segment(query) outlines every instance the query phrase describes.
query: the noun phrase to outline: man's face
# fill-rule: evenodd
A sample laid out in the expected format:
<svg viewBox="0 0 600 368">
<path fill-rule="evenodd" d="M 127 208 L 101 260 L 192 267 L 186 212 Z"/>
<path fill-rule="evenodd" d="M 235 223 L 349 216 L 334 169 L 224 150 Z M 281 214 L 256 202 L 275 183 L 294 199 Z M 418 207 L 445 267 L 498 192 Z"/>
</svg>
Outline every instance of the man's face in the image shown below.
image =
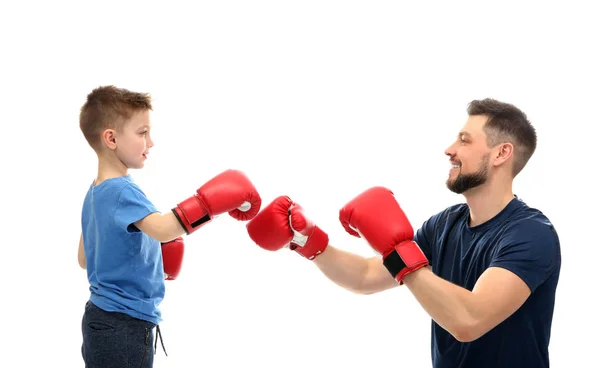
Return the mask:
<svg viewBox="0 0 600 368">
<path fill-rule="evenodd" d="M 450 157 L 450 161 L 452 166 L 446 184 L 449 189 L 458 194 L 462 194 L 469 190 L 485 184 L 489 178 L 489 174 L 491 150 L 486 144 L 487 136 L 483 129 L 484 125 L 487 120 L 487 116 L 471 116 L 457 136 L 456 140 L 446 149 L 445 154 Z"/>
</svg>

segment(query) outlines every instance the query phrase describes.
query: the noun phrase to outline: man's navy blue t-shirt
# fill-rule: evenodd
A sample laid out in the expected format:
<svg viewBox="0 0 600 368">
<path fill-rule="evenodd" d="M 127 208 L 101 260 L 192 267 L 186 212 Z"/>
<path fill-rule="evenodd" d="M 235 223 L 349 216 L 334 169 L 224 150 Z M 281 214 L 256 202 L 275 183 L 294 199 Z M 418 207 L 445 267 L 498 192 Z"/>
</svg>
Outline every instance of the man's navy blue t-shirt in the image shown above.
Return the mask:
<svg viewBox="0 0 600 368">
<path fill-rule="evenodd" d="M 444 279 L 472 291 L 479 277 L 488 267 L 502 267 L 519 276 L 529 287 L 532 293 L 523 305 L 510 317 L 476 340 L 462 343 L 433 321 L 431 347 L 434 368 L 490 368 L 497 367 L 516 368 L 520 367 L 533 368 L 549 367 L 549 344 L 556 291 L 561 265 L 561 256 L 559 238 L 552 224 L 542 212 L 528 206 L 516 196 L 497 216 L 482 224 L 474 227 L 469 226 L 469 207 L 465 204 L 454 205 L 428 219 L 416 233 L 414 239 L 419 245 L 431 264 L 433 273 Z"/>
</svg>

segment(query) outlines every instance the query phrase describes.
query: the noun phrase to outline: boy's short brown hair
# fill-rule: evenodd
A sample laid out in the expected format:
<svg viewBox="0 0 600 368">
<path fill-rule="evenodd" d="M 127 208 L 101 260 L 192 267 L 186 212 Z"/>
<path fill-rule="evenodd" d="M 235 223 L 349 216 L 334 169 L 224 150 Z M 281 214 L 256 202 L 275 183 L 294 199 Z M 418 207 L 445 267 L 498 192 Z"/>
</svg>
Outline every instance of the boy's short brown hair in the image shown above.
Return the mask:
<svg viewBox="0 0 600 368">
<path fill-rule="evenodd" d="M 98 87 L 88 94 L 86 102 L 81 108 L 79 120 L 80 128 L 84 136 L 92 148 L 97 152 L 101 147 L 101 135 L 104 130 L 109 129 L 121 130 L 134 113 L 148 110 L 152 110 L 151 97 L 148 93 L 133 92 L 126 89 L 116 87 L 112 85 Z"/>
</svg>

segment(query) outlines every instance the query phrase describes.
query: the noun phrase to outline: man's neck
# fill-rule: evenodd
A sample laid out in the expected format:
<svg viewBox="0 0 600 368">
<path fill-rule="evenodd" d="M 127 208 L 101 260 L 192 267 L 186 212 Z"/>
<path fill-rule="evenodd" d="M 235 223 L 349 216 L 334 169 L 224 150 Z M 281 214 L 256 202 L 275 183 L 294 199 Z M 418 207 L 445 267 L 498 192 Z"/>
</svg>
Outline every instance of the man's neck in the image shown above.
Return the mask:
<svg viewBox="0 0 600 368">
<path fill-rule="evenodd" d="M 506 183 L 499 185 L 494 185 L 490 183 L 483 186 L 476 188 L 469 193 L 465 193 L 465 198 L 470 210 L 470 222 L 469 226 L 474 227 L 482 224 L 490 220 L 503 210 L 514 197 L 512 190 L 512 185 L 506 185 Z"/>
<path fill-rule="evenodd" d="M 128 174 L 128 168 L 119 160 L 114 157 L 99 156 L 98 163 L 98 170 L 97 177 L 93 185 L 98 185 L 104 181 L 113 178 L 120 177 L 124 176 Z"/>
</svg>

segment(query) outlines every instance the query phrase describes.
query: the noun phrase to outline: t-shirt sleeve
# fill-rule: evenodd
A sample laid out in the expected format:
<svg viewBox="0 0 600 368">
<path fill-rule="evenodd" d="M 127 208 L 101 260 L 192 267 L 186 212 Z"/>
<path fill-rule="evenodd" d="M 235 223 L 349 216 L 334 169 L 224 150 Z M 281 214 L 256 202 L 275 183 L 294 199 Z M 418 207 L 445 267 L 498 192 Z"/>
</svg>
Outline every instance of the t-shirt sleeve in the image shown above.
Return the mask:
<svg viewBox="0 0 600 368">
<path fill-rule="evenodd" d="M 490 267 L 502 267 L 516 274 L 528 285 L 532 292 L 551 275 L 560 264 L 560 248 L 558 237 L 552 225 L 535 220 L 521 220 L 506 230 L 500 241 L 498 249 L 492 260 Z"/>
<path fill-rule="evenodd" d="M 440 213 L 431 217 L 424 222 L 421 227 L 417 229 L 413 238 L 413 239 L 419 246 L 427 258 L 430 264 L 432 263 L 432 249 L 435 239 L 435 234 L 436 226 L 440 216 Z"/>
<path fill-rule="evenodd" d="M 115 213 L 115 224 L 128 232 L 135 232 L 140 231 L 133 224 L 138 221 L 155 212 L 159 212 L 146 196 L 140 188 L 134 185 L 127 185 L 121 192 L 117 207 Z"/>
</svg>

